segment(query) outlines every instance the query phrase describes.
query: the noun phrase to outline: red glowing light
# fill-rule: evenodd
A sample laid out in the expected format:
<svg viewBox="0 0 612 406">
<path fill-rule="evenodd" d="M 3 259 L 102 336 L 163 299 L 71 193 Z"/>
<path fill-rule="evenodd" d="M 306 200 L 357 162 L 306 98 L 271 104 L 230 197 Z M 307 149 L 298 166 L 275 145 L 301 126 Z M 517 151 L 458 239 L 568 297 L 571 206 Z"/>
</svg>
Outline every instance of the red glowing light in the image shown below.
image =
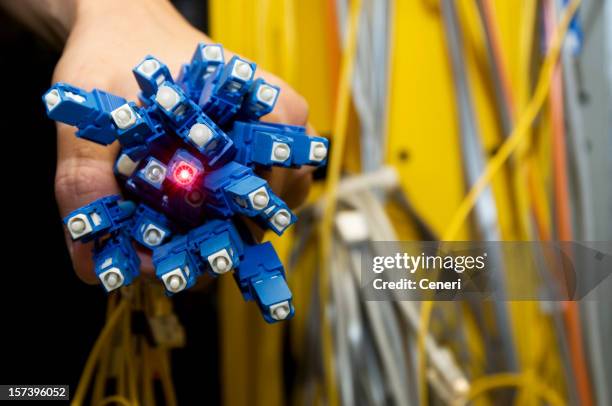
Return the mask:
<svg viewBox="0 0 612 406">
<path fill-rule="evenodd" d="M 196 176 L 197 170 L 192 166 L 185 162 L 180 162 L 176 167 L 174 171 L 173 176 L 175 180 L 179 185 L 186 186 L 190 185 L 194 180 Z"/>
</svg>

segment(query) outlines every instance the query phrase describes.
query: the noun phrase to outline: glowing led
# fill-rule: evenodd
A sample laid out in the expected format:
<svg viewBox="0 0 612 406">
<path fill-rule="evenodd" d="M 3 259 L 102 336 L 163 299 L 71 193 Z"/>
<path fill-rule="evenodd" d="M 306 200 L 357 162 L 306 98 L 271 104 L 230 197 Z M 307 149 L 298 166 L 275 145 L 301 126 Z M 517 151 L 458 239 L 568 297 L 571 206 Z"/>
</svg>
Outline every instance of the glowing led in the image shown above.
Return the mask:
<svg viewBox="0 0 612 406">
<path fill-rule="evenodd" d="M 196 176 L 196 169 L 192 166 L 185 162 L 180 162 L 176 167 L 173 175 L 176 182 L 181 185 L 186 186 L 191 184 L 194 180 Z"/>
</svg>

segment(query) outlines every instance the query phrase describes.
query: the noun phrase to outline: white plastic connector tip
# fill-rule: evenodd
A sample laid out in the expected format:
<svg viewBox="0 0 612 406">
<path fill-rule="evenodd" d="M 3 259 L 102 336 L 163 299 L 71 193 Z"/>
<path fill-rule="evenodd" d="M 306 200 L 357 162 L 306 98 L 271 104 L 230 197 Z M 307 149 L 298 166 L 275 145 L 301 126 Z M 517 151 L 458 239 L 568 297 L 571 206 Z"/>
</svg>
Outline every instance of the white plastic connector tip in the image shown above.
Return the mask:
<svg viewBox="0 0 612 406">
<path fill-rule="evenodd" d="M 203 52 L 206 59 L 211 60 L 216 60 L 220 59 L 221 53 L 220 48 L 217 46 L 209 46 L 205 47 Z"/>
<path fill-rule="evenodd" d="M 156 60 L 152 59 L 147 59 L 149 60 L 144 61 L 142 65 L 142 71 L 147 74 L 150 75 L 154 72 L 159 68 L 159 64 Z"/>
<path fill-rule="evenodd" d="M 257 192 L 253 198 L 253 201 L 255 208 L 264 208 L 268 205 L 269 198 L 266 192 L 264 191 L 259 191 L 261 192 Z"/>
<path fill-rule="evenodd" d="M 273 100 L 275 92 L 269 87 L 265 87 L 260 94 L 262 100 L 266 102 L 270 102 Z"/>
<path fill-rule="evenodd" d="M 154 246 L 159 244 L 161 240 L 161 233 L 156 229 L 150 229 L 145 233 L 144 237 L 144 241 L 150 245 Z"/>
<path fill-rule="evenodd" d="M 167 86 L 161 86 L 158 91 L 156 95 L 156 99 L 159 104 L 167 110 L 169 110 L 176 105 L 177 101 L 178 103 L 179 96 L 173 89 Z"/>
<path fill-rule="evenodd" d="M 252 70 L 248 63 L 238 61 L 240 62 L 237 62 L 236 71 L 237 75 L 241 78 L 245 80 L 249 80 L 251 76 L 252 72 Z"/>
<path fill-rule="evenodd" d="M 290 220 L 290 216 L 286 212 L 282 211 L 275 215 L 275 223 L 279 225 L 281 227 L 285 227 L 289 224 Z"/>
<path fill-rule="evenodd" d="M 60 100 L 59 94 L 58 94 L 57 90 L 52 90 L 45 95 L 45 101 L 48 108 L 51 109 L 57 105 Z"/>
<path fill-rule="evenodd" d="M 287 145 L 283 144 L 282 144 L 275 146 L 274 153 L 274 157 L 278 160 L 283 161 L 287 159 L 289 157 L 290 153 L 290 149 Z"/>
<path fill-rule="evenodd" d="M 116 287 L 119 282 L 119 279 L 116 273 L 112 272 L 111 272 L 107 274 L 105 278 L 106 285 L 111 288 L 112 288 Z"/>
<path fill-rule="evenodd" d="M 181 278 L 177 275 L 172 275 L 168 280 L 168 284 L 169 290 L 174 291 L 180 290 L 179 289 L 181 285 Z"/>
<path fill-rule="evenodd" d="M 158 166 L 151 166 L 147 171 L 147 178 L 152 181 L 157 182 L 161 180 L 162 172 L 161 168 Z"/>
<path fill-rule="evenodd" d="M 288 315 L 289 314 L 289 310 L 285 307 L 287 306 L 279 306 L 274 310 L 274 314 L 277 320 L 284 320 Z"/>
<path fill-rule="evenodd" d="M 326 157 L 327 153 L 327 149 L 324 145 L 320 144 L 322 145 L 317 145 L 314 149 L 313 154 L 315 158 L 319 160 L 323 160 Z"/>
<path fill-rule="evenodd" d="M 201 123 L 195 123 L 191 128 L 189 132 L 189 138 L 195 143 L 201 147 L 208 143 L 213 136 L 212 130 L 207 126 Z"/>
<path fill-rule="evenodd" d="M 218 273 L 222 273 L 227 271 L 228 269 L 229 263 L 225 257 L 222 256 L 215 258 L 214 263 L 215 267 Z"/>
<path fill-rule="evenodd" d="M 70 222 L 70 229 L 71 229 L 73 233 L 78 234 L 82 233 L 86 228 L 86 225 L 84 220 L 80 218 L 76 218 Z"/>
<path fill-rule="evenodd" d="M 116 113 L 116 117 L 119 122 L 118 124 L 123 125 L 125 125 L 130 122 L 130 121 L 132 117 L 132 113 L 130 109 L 126 108 L 120 110 Z"/>
</svg>

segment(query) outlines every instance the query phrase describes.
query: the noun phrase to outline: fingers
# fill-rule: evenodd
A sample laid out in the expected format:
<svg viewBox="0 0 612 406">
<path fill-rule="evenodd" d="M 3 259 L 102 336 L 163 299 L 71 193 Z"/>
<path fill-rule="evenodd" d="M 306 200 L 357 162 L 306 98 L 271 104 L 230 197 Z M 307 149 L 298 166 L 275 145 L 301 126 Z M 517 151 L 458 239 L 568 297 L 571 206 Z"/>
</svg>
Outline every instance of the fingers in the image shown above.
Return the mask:
<svg viewBox="0 0 612 406">
<path fill-rule="evenodd" d="M 287 172 L 281 194 L 285 197 L 285 201 L 288 206 L 293 209 L 297 208 L 306 200 L 312 183 L 312 177 L 313 167 L 303 167 L 299 169 L 289 171 L 282 168 L 277 168 Z"/>
<path fill-rule="evenodd" d="M 305 126 L 307 123 L 309 112 L 308 104 L 304 97 L 299 94 L 287 84 L 275 77 L 268 78 L 271 83 L 281 87 L 281 91 L 276 105 L 274 111 L 270 114 L 262 118 L 262 121 L 268 121 L 300 126 Z M 262 76 L 268 80 L 266 72 Z"/>
<path fill-rule="evenodd" d="M 269 183 L 271 187 L 287 204 L 292 209 L 297 207 L 303 203 L 307 197 L 312 181 L 312 174 L 314 168 L 305 166 L 299 169 L 291 169 L 276 167 L 265 173 L 261 174 Z M 262 121 L 281 123 L 300 126 L 306 126 L 309 134 L 315 134 L 314 129 L 307 123 L 308 117 L 308 105 L 305 99 L 282 80 L 266 72 L 261 72 L 264 79 L 275 85 L 280 86 L 282 90 L 280 94 L 279 99 L 273 112 L 263 117 Z"/>
</svg>

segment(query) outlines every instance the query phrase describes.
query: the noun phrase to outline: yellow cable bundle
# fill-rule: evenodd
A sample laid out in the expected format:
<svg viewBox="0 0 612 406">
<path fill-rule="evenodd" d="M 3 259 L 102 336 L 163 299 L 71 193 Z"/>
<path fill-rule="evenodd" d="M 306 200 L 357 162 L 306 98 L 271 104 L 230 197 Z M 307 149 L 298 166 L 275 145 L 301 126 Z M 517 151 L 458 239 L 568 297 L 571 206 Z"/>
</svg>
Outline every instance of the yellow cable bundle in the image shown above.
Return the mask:
<svg viewBox="0 0 612 406">
<path fill-rule="evenodd" d="M 94 345 L 87 360 L 76 391 L 71 404 L 74 406 L 81 406 L 84 399 L 95 369 L 96 364 L 102 351 L 108 344 L 112 337 L 116 327 L 126 311 L 129 309 L 129 302 L 124 298 L 110 316 Z"/>
<path fill-rule="evenodd" d="M 150 348 L 145 338 L 131 335 L 131 316 L 133 311 L 143 311 L 148 316 L 154 316 L 160 312 L 170 312 L 169 301 L 158 286 L 138 280 L 134 285 L 123 289 L 121 296 L 114 294 L 109 296 L 108 301 L 107 320 L 88 357 L 71 404 L 75 406 L 82 406 L 95 373 L 95 379 L 90 404 L 95 406 L 116 403 L 133 406 L 141 404 L 154 405 L 153 383 L 156 371 L 162 384 L 166 405 L 176 405 L 176 398 L 168 364 L 169 353 L 165 347 Z M 107 396 L 105 392 L 108 379 L 111 373 L 116 373 L 117 389 L 113 395 Z"/>
<path fill-rule="evenodd" d="M 443 240 L 452 240 L 456 234 L 466 220 L 479 197 L 493 178 L 510 156 L 525 139 L 530 134 L 529 129 L 541 108 L 547 96 L 555 66 L 560 53 L 563 39 L 567 31 L 569 24 L 582 0 L 574 0 L 568 7 L 556 31 L 555 36 L 549 52 L 540 71 L 538 83 L 534 95 L 521 116 L 514 130 L 495 155 L 489 162 L 483 173 L 471 189 L 456 211 L 444 236 Z"/>
<path fill-rule="evenodd" d="M 548 54 L 540 70 L 538 81 L 534 94 L 518 121 L 515 128 L 492 159 L 488 163 L 482 174 L 461 203 L 453 216 L 449 226 L 443 236 L 442 241 L 448 241 L 453 240 L 466 220 L 480 195 L 511 155 L 530 134 L 529 130 L 548 95 L 555 67 L 561 51 L 562 44 L 572 18 L 575 14 L 582 0 L 573 0 L 568 6 L 557 28 Z M 420 403 L 424 406 L 428 405 L 426 373 L 425 342 L 434 302 L 426 301 L 421 305 L 420 326 L 417 341 L 419 358 L 418 373 L 418 379 L 420 391 Z M 516 386 L 518 381 L 523 385 L 524 379 L 514 380 L 509 385 L 508 380 L 495 381 L 486 387 L 485 391 L 504 386 Z M 543 398 L 542 387 L 538 386 L 533 390 Z M 473 385 L 480 385 L 478 379 Z M 482 380 L 491 379 L 483 376 Z"/>
<path fill-rule="evenodd" d="M 540 381 L 531 379 L 524 374 L 519 374 L 501 373 L 483 377 L 474 382 L 461 404 L 466 404 L 481 395 L 487 392 L 495 389 L 499 389 L 507 387 L 517 387 L 521 388 L 533 385 L 533 390 L 538 396 L 542 400 L 553 406 L 563 406 L 565 403 L 558 393 Z"/>
</svg>

